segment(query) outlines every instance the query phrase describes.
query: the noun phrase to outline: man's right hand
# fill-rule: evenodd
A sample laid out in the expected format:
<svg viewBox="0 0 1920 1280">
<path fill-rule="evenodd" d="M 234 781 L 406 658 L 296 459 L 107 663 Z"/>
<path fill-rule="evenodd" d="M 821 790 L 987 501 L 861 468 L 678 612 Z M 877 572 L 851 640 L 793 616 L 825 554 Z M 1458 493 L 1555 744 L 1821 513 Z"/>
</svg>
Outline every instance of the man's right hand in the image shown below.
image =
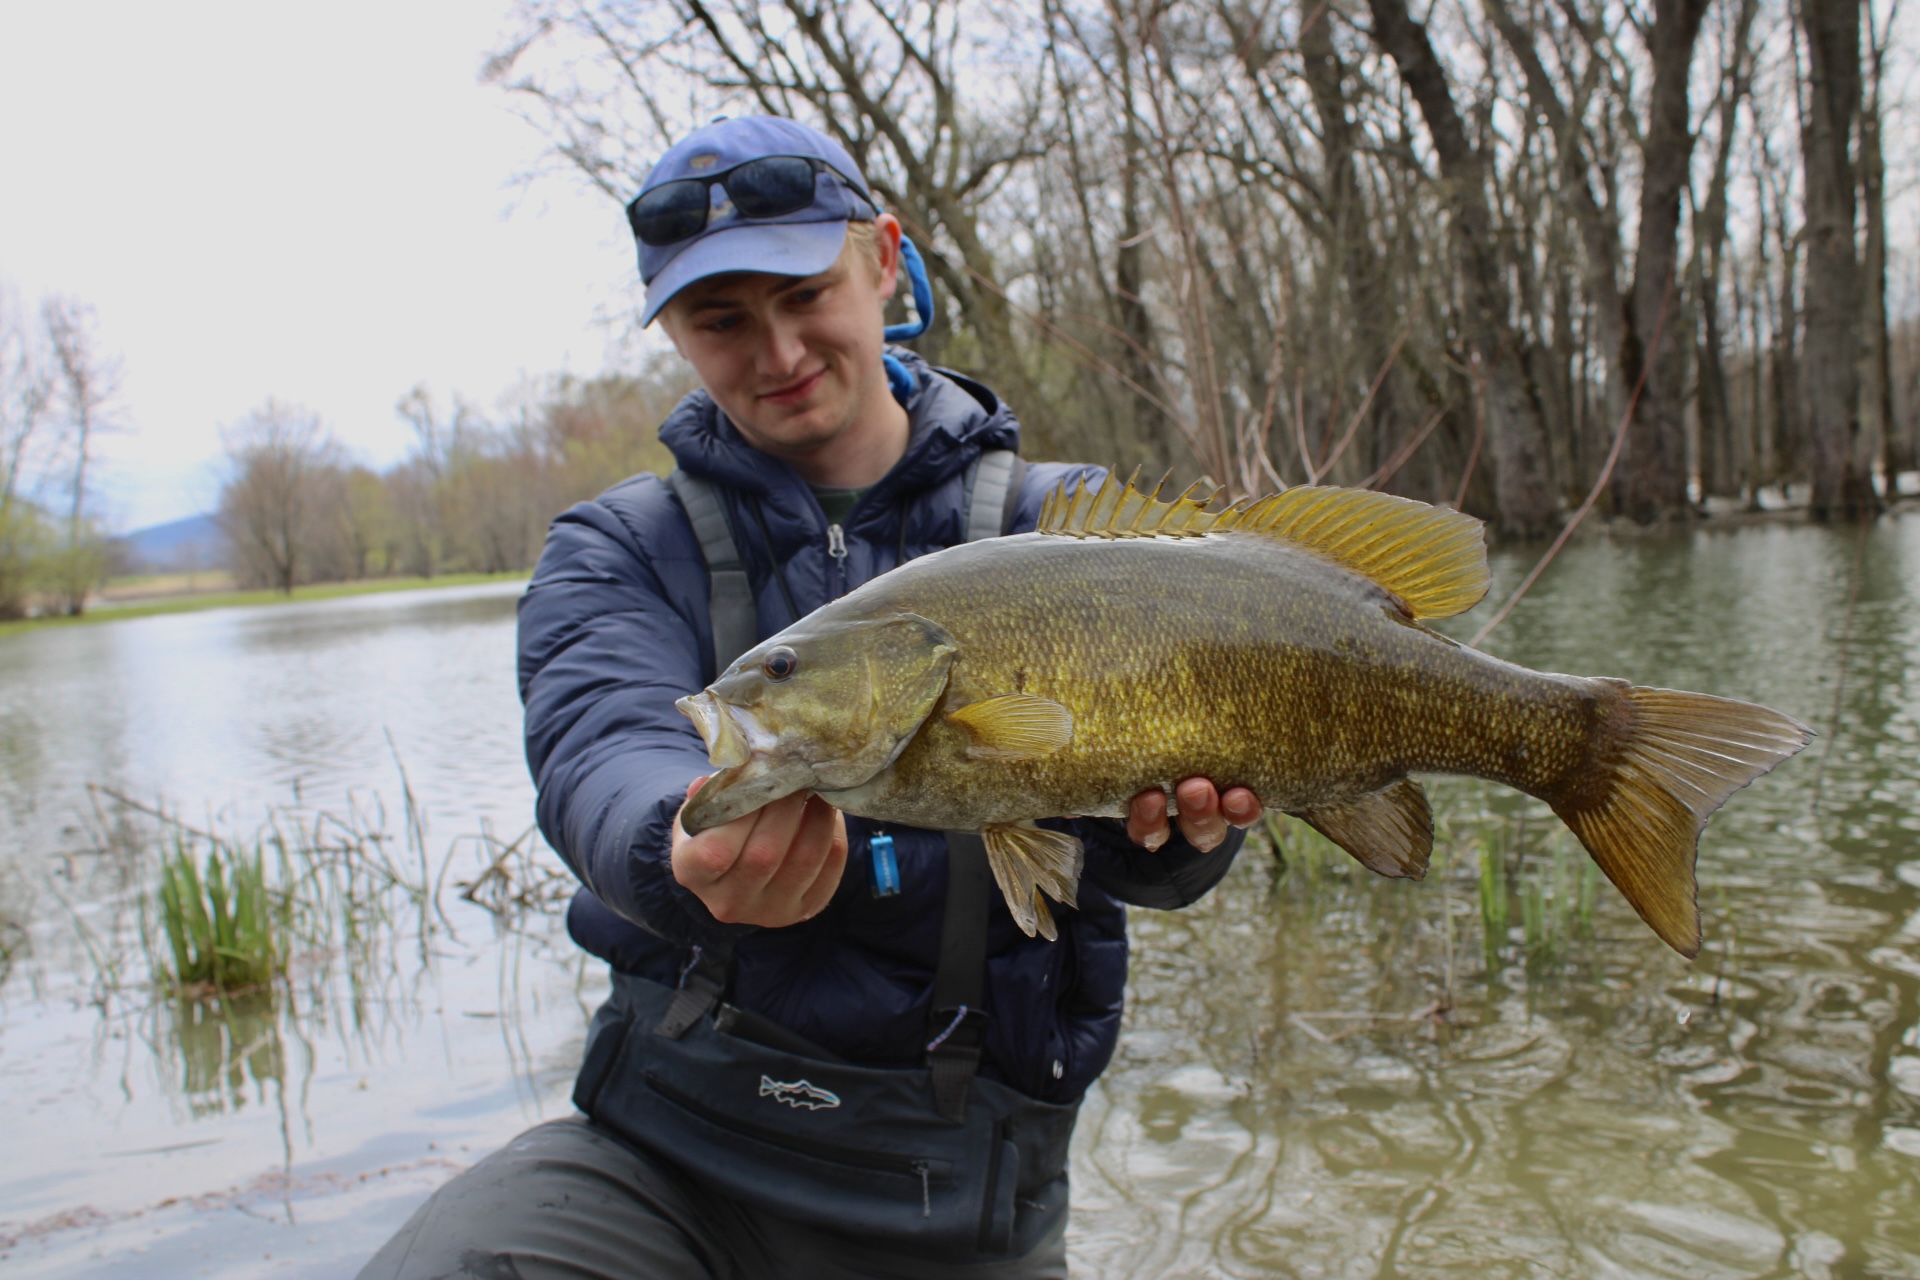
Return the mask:
<svg viewBox="0 0 1920 1280">
<path fill-rule="evenodd" d="M 676 880 L 700 899 L 717 921 L 780 928 L 809 919 L 823 910 L 840 883 L 849 847 L 843 814 L 812 793 L 798 793 L 773 802 L 760 809 L 690 837 L 676 814 L 672 834 L 671 865 Z M 707 779 L 701 778 L 688 785 L 689 799 Z"/>
</svg>

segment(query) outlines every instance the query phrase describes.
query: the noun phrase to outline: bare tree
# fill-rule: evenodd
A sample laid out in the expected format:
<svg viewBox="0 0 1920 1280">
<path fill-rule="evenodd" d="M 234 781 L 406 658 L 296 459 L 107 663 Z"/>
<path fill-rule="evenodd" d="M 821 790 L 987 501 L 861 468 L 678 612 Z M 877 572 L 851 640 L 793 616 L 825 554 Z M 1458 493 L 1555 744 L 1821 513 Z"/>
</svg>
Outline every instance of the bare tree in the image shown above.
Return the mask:
<svg viewBox="0 0 1920 1280">
<path fill-rule="evenodd" d="M 40 556 L 45 552 L 45 523 L 40 508 L 30 500 L 34 469 L 46 444 L 56 389 L 54 371 L 41 349 L 41 335 L 23 322 L 10 296 L 0 295 L 0 618 L 24 617 Z"/>
<path fill-rule="evenodd" d="M 222 491 L 219 521 L 233 549 L 236 568 L 243 582 L 270 586 L 290 595 L 296 585 L 312 580 L 326 556 L 326 544 L 340 533 L 336 518 L 346 496 L 343 490 L 344 455 L 340 445 L 326 432 L 316 413 L 271 399 L 221 435 L 232 473 Z"/>
<path fill-rule="evenodd" d="M 1027 424 L 1030 449 L 1205 473 L 1240 494 L 1298 481 L 1383 485 L 1485 514 L 1508 533 L 1544 533 L 1608 471 L 1616 511 L 1649 521 L 1689 513 L 1692 484 L 1759 505 L 1763 488 L 1814 479 L 1816 513 L 1833 507 L 1837 465 L 1867 497 L 1874 448 L 1897 468 L 1908 423 L 1902 317 L 1884 313 L 1886 172 L 1877 130 L 1894 0 L 1867 36 L 1868 90 L 1862 106 L 1858 0 L 1832 6 L 1784 0 L 1473 0 L 1451 7 L 1382 0 L 1043 0 L 1037 7 L 964 5 L 958 0 L 661 0 L 521 0 L 526 33 L 488 68 L 552 142 L 555 159 L 620 200 L 664 147 L 715 111 L 770 111 L 802 118 L 843 141 L 929 253 L 943 318 L 923 348 L 1005 390 Z M 472 461 L 546 471 L 555 493 L 564 487 L 547 444 L 493 437 Z M 448 564 L 511 559 L 512 538 L 480 538 L 468 497 L 459 532 L 445 528 Z M 1844 289 L 1828 244 L 1854 250 L 1861 212 L 1866 236 Z M 422 473 L 417 489 L 450 504 L 462 489 Z"/>
<path fill-rule="evenodd" d="M 1439 163 L 1441 185 L 1448 200 L 1457 271 L 1466 302 L 1464 318 L 1492 450 L 1500 524 L 1511 532 L 1529 535 L 1547 532 L 1559 506 L 1547 470 L 1549 451 L 1539 405 L 1526 381 L 1519 334 L 1509 325 L 1512 304 L 1488 195 L 1492 162 L 1486 148 L 1475 144 L 1455 100 L 1454 92 L 1425 25 L 1410 16 L 1405 0 L 1369 0 L 1374 37 L 1393 61 L 1420 110 Z"/>
<path fill-rule="evenodd" d="M 78 617 L 84 610 L 88 594 L 104 573 L 107 561 L 103 541 L 95 535 L 86 517 L 89 471 L 98 434 L 107 427 L 106 411 L 119 390 L 119 363 L 99 354 L 94 334 L 95 318 L 91 308 L 74 300 L 55 296 L 44 300 L 42 317 L 65 418 L 65 449 L 70 459 L 65 544 L 61 563 L 55 569 L 53 585 L 61 612 Z"/>
</svg>

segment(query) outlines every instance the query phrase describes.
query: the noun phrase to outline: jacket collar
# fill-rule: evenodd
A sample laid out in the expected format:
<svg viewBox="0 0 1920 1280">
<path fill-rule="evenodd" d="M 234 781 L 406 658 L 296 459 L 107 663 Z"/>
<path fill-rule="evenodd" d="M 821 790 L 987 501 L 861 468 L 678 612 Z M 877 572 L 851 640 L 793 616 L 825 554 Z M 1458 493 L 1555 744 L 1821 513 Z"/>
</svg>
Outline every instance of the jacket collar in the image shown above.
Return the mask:
<svg viewBox="0 0 1920 1280">
<path fill-rule="evenodd" d="M 964 469 L 984 448 L 1019 448 L 1019 426 L 1011 411 L 985 386 L 934 368 L 909 350 L 889 348 L 911 373 L 917 387 L 905 403 L 911 433 L 906 451 L 892 469 L 872 488 L 882 498 L 928 488 Z M 805 484 L 787 463 L 751 447 L 703 388 L 688 395 L 660 426 L 659 437 L 685 471 L 742 491 L 764 496 Z"/>
</svg>

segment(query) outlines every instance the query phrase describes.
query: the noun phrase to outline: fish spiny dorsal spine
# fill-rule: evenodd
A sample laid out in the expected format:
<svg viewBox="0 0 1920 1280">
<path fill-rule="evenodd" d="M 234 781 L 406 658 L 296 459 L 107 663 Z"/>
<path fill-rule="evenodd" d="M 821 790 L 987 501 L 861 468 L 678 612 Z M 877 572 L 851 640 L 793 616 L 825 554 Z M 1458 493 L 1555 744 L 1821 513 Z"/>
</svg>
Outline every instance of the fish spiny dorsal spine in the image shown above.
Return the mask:
<svg viewBox="0 0 1920 1280">
<path fill-rule="evenodd" d="M 1197 482 L 1170 502 L 1158 498 L 1169 477 L 1165 477 L 1149 491 L 1138 487 L 1138 470 L 1124 483 L 1111 472 L 1096 489 L 1090 491 L 1085 480 L 1062 483 L 1046 498 L 1037 526 L 1037 532 L 1083 538 L 1202 537 L 1227 513 L 1208 510 L 1221 490 L 1205 491 L 1204 482 Z"/>
</svg>

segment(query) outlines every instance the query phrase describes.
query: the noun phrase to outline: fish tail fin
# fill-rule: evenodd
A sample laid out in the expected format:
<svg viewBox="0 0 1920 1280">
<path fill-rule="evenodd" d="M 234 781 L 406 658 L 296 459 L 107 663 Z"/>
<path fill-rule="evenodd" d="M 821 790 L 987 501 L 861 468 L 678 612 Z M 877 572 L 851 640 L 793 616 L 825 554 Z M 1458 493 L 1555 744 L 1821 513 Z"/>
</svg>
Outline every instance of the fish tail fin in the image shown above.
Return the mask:
<svg viewBox="0 0 1920 1280">
<path fill-rule="evenodd" d="M 1702 945 L 1695 868 L 1698 838 L 1709 816 L 1734 793 L 1806 746 L 1814 734 L 1794 718 L 1759 705 L 1690 692 L 1631 686 L 1610 680 L 1619 700 L 1605 717 L 1593 765 L 1542 796 L 1581 841 L 1605 873 L 1659 937 L 1689 959 Z"/>
<path fill-rule="evenodd" d="M 1084 861 L 1084 850 L 1079 838 L 1026 823 L 990 824 L 981 833 L 990 866 L 1016 923 L 1028 935 L 1057 940 L 1057 927 L 1045 900 L 1047 896 L 1069 907 L 1077 906 L 1077 888 Z"/>
</svg>

